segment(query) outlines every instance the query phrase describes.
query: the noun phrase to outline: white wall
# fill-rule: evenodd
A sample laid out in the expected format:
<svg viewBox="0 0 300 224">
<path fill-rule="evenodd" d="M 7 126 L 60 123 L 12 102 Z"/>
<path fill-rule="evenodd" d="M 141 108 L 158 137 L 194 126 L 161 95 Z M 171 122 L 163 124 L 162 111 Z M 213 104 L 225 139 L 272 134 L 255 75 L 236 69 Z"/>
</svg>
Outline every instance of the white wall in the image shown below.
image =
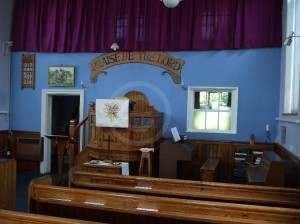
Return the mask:
<svg viewBox="0 0 300 224">
<path fill-rule="evenodd" d="M 285 65 L 285 51 L 287 47 L 283 45 L 282 49 L 281 68 L 280 92 L 279 115 L 277 119 L 278 123 L 278 135 L 275 141 L 291 152 L 299 157 L 300 157 L 300 108 L 299 106 L 297 114 L 287 115 L 283 114 L 284 96 L 284 90 L 285 70 L 286 72 Z M 283 1 L 283 40 L 286 36 L 286 33 L 291 32 L 286 30 L 286 23 L 287 9 L 286 11 L 287 5 L 287 1 Z M 295 35 L 299 36 L 299 29 L 295 31 Z M 298 1 L 298 4 L 297 8 L 300 9 L 300 5 Z M 282 139 L 283 136 L 286 136 L 285 140 Z M 282 133 L 283 129 L 285 129 L 285 133 Z M 296 41 L 294 37 L 294 41 Z M 299 104 L 300 106 L 300 101 Z"/>
<path fill-rule="evenodd" d="M 0 81 L 0 130 L 7 130 L 9 127 L 9 117 L 10 93 L 10 62 L 11 60 L 10 47 L 7 47 L 7 42 L 11 41 L 11 32 L 13 13 L 14 0 L 0 0 Z"/>
</svg>

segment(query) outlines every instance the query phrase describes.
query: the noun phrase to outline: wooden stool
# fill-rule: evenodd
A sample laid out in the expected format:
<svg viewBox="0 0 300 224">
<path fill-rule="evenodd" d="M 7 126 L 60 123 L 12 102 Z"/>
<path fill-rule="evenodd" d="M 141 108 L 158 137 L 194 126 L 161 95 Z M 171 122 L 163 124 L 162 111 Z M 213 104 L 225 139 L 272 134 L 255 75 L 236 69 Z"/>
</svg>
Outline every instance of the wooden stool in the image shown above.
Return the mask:
<svg viewBox="0 0 300 224">
<path fill-rule="evenodd" d="M 141 158 L 139 170 L 139 176 L 142 176 L 143 175 L 144 167 L 144 161 L 147 160 L 148 166 L 147 173 L 148 171 L 148 176 L 151 177 L 152 175 L 152 157 L 151 152 L 142 152 L 141 154 Z"/>
</svg>

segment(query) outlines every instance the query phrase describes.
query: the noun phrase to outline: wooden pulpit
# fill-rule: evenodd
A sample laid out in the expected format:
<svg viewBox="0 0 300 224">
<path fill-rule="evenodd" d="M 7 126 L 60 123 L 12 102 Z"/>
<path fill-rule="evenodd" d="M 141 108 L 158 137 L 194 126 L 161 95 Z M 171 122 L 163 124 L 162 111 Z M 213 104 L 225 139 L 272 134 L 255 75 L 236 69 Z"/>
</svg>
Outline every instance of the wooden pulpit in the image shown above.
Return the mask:
<svg viewBox="0 0 300 224">
<path fill-rule="evenodd" d="M 50 139 L 51 139 L 53 146 L 57 148 L 58 156 L 58 167 L 57 171 L 58 175 L 57 178 L 57 185 L 64 185 L 63 178 L 63 157 L 65 150 L 68 150 L 69 154 L 69 168 L 72 167 L 73 167 L 74 155 L 74 147 L 70 147 L 71 139 L 69 136 L 61 135 L 46 135 L 44 136 Z"/>
<path fill-rule="evenodd" d="M 131 91 L 123 96 L 127 98 L 135 104 L 129 105 L 129 128 L 101 127 L 96 126 L 96 117 L 95 102 L 89 102 L 89 113 L 88 117 L 89 125 L 89 129 L 88 146 L 95 149 L 95 151 L 99 152 L 100 158 L 98 159 L 105 160 L 108 156 L 111 161 L 136 162 L 140 160 L 141 156 L 140 148 L 158 148 L 158 145 L 161 141 L 163 129 L 163 113 L 156 111 L 153 105 L 150 104 L 148 98 L 142 93 L 138 91 Z"/>
</svg>

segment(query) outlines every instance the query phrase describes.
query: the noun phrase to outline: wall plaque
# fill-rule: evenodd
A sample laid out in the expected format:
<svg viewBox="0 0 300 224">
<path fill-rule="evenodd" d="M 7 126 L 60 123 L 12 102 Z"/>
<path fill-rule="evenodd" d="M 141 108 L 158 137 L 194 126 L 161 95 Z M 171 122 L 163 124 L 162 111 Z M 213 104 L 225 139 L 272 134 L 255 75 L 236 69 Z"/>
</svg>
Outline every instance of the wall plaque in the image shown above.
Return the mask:
<svg viewBox="0 0 300 224">
<path fill-rule="evenodd" d="M 149 64 L 163 68 L 166 70 L 162 72 L 162 75 L 168 74 L 172 77 L 173 81 L 177 84 L 181 83 L 181 71 L 183 66 L 185 62 L 178 58 L 167 53 L 159 51 L 126 51 L 124 52 L 113 52 L 104 54 L 96 58 L 89 62 L 91 71 L 91 83 L 95 83 L 97 80 L 99 75 L 102 73 L 105 75 L 109 74 L 105 70 L 110 67 L 126 63 L 142 63 Z"/>
<path fill-rule="evenodd" d="M 22 54 L 22 64 L 21 83 L 21 88 L 30 88 L 34 89 L 35 71 L 35 55 L 33 54 Z"/>
</svg>

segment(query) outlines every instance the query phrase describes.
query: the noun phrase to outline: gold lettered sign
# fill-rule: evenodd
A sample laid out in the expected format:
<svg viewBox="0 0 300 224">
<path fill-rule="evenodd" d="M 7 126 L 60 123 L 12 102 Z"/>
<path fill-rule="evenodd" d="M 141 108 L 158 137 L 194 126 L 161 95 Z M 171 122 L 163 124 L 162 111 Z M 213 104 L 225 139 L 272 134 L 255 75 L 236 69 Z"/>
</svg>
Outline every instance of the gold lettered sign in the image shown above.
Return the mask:
<svg viewBox="0 0 300 224">
<path fill-rule="evenodd" d="M 30 88 L 34 89 L 35 71 L 35 55 L 33 54 L 23 54 L 22 57 L 22 65 L 21 84 L 21 88 Z"/>
<path fill-rule="evenodd" d="M 128 51 L 124 52 L 113 52 L 102 55 L 96 58 L 89 62 L 91 71 L 91 75 L 90 79 L 93 84 L 97 81 L 99 75 L 102 73 L 106 75 L 109 74 L 104 70 L 110 67 L 126 63 L 142 63 L 149 64 L 163 68 L 166 70 L 162 72 L 162 75 L 165 75 L 166 73 L 170 74 L 174 82 L 177 84 L 181 83 L 181 71 L 183 66 L 185 62 L 178 58 L 166 53 L 159 51 Z"/>
</svg>

